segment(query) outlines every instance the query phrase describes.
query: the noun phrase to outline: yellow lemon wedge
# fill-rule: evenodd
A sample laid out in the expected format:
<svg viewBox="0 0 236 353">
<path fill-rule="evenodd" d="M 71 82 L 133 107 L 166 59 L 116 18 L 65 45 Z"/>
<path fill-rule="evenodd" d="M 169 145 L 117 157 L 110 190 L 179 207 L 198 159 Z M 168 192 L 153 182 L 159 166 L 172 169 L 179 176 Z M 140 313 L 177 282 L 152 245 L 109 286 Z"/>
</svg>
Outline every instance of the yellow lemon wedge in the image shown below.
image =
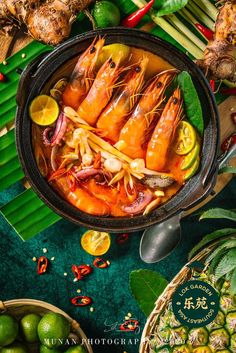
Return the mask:
<svg viewBox="0 0 236 353">
<path fill-rule="evenodd" d="M 197 142 L 195 146 L 184 158 L 181 164 L 181 170 L 186 170 L 190 168 L 194 163 L 196 159 L 199 155 L 200 151 L 200 146 L 198 142 Z"/>
<path fill-rule="evenodd" d="M 126 60 L 127 60 L 130 53 L 130 49 L 129 46 L 123 44 L 117 43 L 113 43 L 115 44 L 112 44 L 104 46 L 99 56 L 98 55 L 97 66 L 99 66 L 100 67 L 105 61 L 111 57 L 114 62 L 116 63 L 119 61 L 120 65 L 121 64 Z"/>
<path fill-rule="evenodd" d="M 194 147 L 196 143 L 196 138 L 197 138 L 195 130 L 191 124 L 185 121 L 181 121 L 177 127 L 176 136 L 174 147 L 175 152 L 179 155 L 185 155 L 189 153 Z"/>
<path fill-rule="evenodd" d="M 34 123 L 35 123 L 42 126 L 46 126 L 51 124 L 55 122 L 59 114 L 59 108 L 58 104 L 55 99 L 47 95 L 40 95 L 33 99 L 33 100 L 30 105 L 29 109 L 29 113 L 30 117 Z"/>
<path fill-rule="evenodd" d="M 100 256 L 104 254 L 109 250 L 111 243 L 111 241 L 109 233 L 96 231 L 92 230 L 89 230 L 83 234 L 81 240 L 81 245 L 84 250 L 91 255 L 96 256 Z"/>
</svg>

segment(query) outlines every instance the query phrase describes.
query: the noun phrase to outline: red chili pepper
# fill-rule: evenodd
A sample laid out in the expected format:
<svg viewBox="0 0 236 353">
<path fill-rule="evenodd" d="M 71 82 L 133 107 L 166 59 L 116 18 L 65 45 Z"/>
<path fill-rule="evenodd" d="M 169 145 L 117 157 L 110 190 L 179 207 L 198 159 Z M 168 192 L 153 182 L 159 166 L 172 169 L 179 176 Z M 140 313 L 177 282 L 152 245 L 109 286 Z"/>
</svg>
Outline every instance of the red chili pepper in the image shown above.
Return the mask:
<svg viewBox="0 0 236 353">
<path fill-rule="evenodd" d="M 0 82 L 5 82 L 6 80 L 6 76 L 2 73 L 0 71 Z"/>
<path fill-rule="evenodd" d="M 198 29 L 205 37 L 205 38 L 209 40 L 213 40 L 214 38 L 214 32 L 210 29 L 207 28 L 203 25 L 199 23 L 196 23 L 195 25 Z"/>
<path fill-rule="evenodd" d="M 41 256 L 38 260 L 38 264 L 37 269 L 38 274 L 40 275 L 46 272 L 46 271 L 48 267 L 48 260 L 45 256 Z"/>
<path fill-rule="evenodd" d="M 107 268 L 108 266 L 107 260 L 106 262 L 105 260 L 101 258 L 97 258 L 93 261 L 93 265 L 98 268 Z"/>
<path fill-rule="evenodd" d="M 61 168 L 55 171 L 49 176 L 48 180 L 49 182 L 61 176 L 66 173 L 66 168 Z"/>
<path fill-rule="evenodd" d="M 69 172 L 68 170 L 66 178 L 67 180 L 68 185 L 71 192 L 74 192 L 76 190 L 77 182 L 75 177 L 70 170 Z"/>
<path fill-rule="evenodd" d="M 215 80 L 211 79 L 210 81 L 210 85 L 213 92 L 214 94 L 215 90 Z"/>
<path fill-rule="evenodd" d="M 139 324 L 138 320 L 132 319 L 128 319 L 130 320 L 126 320 L 123 324 L 120 325 L 119 329 L 122 331 L 133 331 L 138 328 Z"/>
<path fill-rule="evenodd" d="M 227 89 L 223 89 L 220 91 L 224 94 L 231 95 L 236 95 L 236 88 L 229 88 Z"/>
<path fill-rule="evenodd" d="M 79 266 L 75 265 L 72 265 L 72 271 L 75 276 L 76 279 L 78 280 L 82 280 L 84 276 L 85 276 L 91 273 L 92 271 L 92 267 L 90 265 L 86 265 L 84 264 Z"/>
<path fill-rule="evenodd" d="M 98 169 L 101 167 L 101 153 L 100 151 L 96 154 L 93 164 L 93 168 Z"/>
<path fill-rule="evenodd" d="M 231 117 L 234 124 L 236 124 L 236 112 L 235 112 L 231 114 Z"/>
<path fill-rule="evenodd" d="M 90 305 L 92 303 L 92 299 L 90 297 L 86 296 L 78 296 L 76 297 L 75 297 L 71 299 L 71 303 L 76 306 L 82 306 L 80 307 Z"/>
<path fill-rule="evenodd" d="M 147 13 L 151 8 L 153 5 L 155 1 L 156 0 L 150 0 L 145 6 L 140 9 L 137 10 L 133 13 L 124 19 L 121 24 L 126 27 L 128 27 L 132 28 L 136 26 Z"/>
<path fill-rule="evenodd" d="M 123 244 L 128 241 L 129 237 L 129 234 L 127 233 L 122 233 L 124 234 L 119 234 L 116 236 L 116 240 L 117 244 L 121 245 L 122 244 Z"/>
<path fill-rule="evenodd" d="M 235 144 L 236 144 L 236 133 L 233 133 L 232 135 L 225 139 L 226 140 L 222 143 L 221 148 L 223 152 L 225 152 L 229 150 L 229 148 Z"/>
</svg>

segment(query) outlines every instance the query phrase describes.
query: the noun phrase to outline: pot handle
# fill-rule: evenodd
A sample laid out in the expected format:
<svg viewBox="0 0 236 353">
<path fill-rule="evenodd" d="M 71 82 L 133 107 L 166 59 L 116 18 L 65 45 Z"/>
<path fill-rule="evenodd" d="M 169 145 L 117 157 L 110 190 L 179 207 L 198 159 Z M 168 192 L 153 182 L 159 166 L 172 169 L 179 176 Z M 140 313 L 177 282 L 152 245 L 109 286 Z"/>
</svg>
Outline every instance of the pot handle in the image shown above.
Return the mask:
<svg viewBox="0 0 236 353">
<path fill-rule="evenodd" d="M 27 65 L 27 66 L 22 72 L 18 71 L 18 72 L 21 76 L 17 91 L 16 98 L 16 100 L 17 104 L 20 108 L 25 105 L 25 103 L 30 87 L 32 83 L 32 79 L 35 73 L 40 65 L 42 61 L 48 54 L 48 52 L 43 52 L 45 53 L 40 54 L 37 58 Z"/>
<path fill-rule="evenodd" d="M 216 165 L 215 165 L 207 176 L 199 186 L 198 190 L 199 196 L 196 200 L 196 196 L 194 195 L 187 200 L 186 203 L 187 205 L 182 209 L 186 210 L 193 207 L 196 203 L 198 203 L 204 199 L 210 194 L 214 195 L 214 193 L 213 189 L 216 183 L 219 169 L 223 168 L 227 163 L 230 159 L 236 156 L 236 144 L 235 144 L 224 153 L 219 156 L 216 161 Z"/>
</svg>

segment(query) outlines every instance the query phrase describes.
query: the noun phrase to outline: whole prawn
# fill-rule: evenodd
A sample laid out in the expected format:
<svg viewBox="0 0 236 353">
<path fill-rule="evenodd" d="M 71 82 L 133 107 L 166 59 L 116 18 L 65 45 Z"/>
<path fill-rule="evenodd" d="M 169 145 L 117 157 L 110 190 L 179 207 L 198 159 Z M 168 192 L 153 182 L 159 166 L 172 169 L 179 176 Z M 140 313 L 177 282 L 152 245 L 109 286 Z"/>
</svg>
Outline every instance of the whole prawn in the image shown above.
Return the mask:
<svg viewBox="0 0 236 353">
<path fill-rule="evenodd" d="M 79 107 L 77 111 L 80 117 L 86 121 L 93 126 L 96 124 L 97 120 L 100 115 L 102 111 L 108 103 L 112 95 L 113 89 L 121 71 L 119 67 L 119 62 L 115 63 L 111 58 L 105 62 L 99 70 L 91 87 L 86 97 L 82 102 Z"/>
<path fill-rule="evenodd" d="M 62 95 L 62 98 L 64 105 L 69 106 L 76 110 L 79 106 L 79 105 L 83 100 L 88 92 L 92 84 L 93 80 L 95 76 L 95 67 L 97 60 L 98 56 L 100 53 L 104 45 L 104 39 L 100 38 L 96 41 L 96 37 L 93 42 L 84 53 L 80 56 L 74 69 L 72 73 L 69 81 Z"/>
<path fill-rule="evenodd" d="M 118 141 L 121 128 L 123 127 L 127 119 L 127 117 L 130 113 L 138 99 L 144 82 L 144 76 L 147 65 L 149 60 L 145 56 L 140 63 L 136 65 L 131 70 L 126 77 L 124 81 L 124 85 L 119 89 L 102 113 L 97 122 L 97 127 L 102 129 L 107 132 L 106 137 L 113 142 L 117 142 Z"/>
<path fill-rule="evenodd" d="M 123 142 L 125 147 L 122 150 L 123 153 L 134 159 L 139 158 L 145 159 L 146 149 L 145 145 L 152 130 L 153 124 L 158 116 L 156 113 L 156 109 L 159 107 L 162 102 L 165 90 L 173 78 L 173 71 L 171 70 L 161 75 L 157 75 L 152 81 L 146 89 L 143 94 L 135 109 L 122 129 L 120 133 L 119 140 Z"/>
<path fill-rule="evenodd" d="M 62 176 L 54 181 L 56 187 L 66 200 L 67 200 L 73 205 L 80 210 L 89 214 L 97 216 L 108 216 L 110 213 L 110 208 L 108 204 L 104 201 L 95 197 L 85 188 L 81 185 L 77 184 L 75 190 L 71 191 L 68 184 L 67 180 L 65 176 Z"/>
<path fill-rule="evenodd" d="M 176 129 L 181 117 L 183 109 L 183 103 L 181 99 L 181 92 L 179 88 L 177 88 L 169 99 L 156 126 L 148 145 L 146 157 L 146 164 L 147 168 L 157 171 L 163 171 L 168 161 L 168 153 L 170 149 L 171 143 L 173 140 Z"/>
</svg>

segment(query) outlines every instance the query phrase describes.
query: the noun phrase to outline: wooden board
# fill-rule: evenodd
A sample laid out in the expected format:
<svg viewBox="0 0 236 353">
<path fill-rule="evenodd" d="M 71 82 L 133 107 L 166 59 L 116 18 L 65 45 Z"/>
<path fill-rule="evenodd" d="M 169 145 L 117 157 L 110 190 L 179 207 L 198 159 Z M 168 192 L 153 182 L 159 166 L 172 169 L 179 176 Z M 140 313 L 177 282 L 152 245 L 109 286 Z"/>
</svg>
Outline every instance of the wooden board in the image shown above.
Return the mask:
<svg viewBox="0 0 236 353">
<path fill-rule="evenodd" d="M 236 111 L 236 96 L 232 96 L 227 98 L 223 103 L 219 105 L 220 118 L 221 128 L 221 143 L 231 134 L 236 131 L 235 126 L 232 121 L 231 114 Z M 4 60 L 6 57 L 11 55 L 21 49 L 32 41 L 32 39 L 19 30 L 14 37 L 7 37 L 0 35 L 0 45 L 1 49 L 0 54 L 0 62 Z M 208 202 L 220 192 L 229 182 L 233 176 L 230 174 L 223 174 L 218 176 L 217 181 L 215 188 L 215 195 L 209 197 L 195 208 L 190 210 L 188 213 L 191 213 L 202 206 Z M 229 164 L 236 167 L 236 157 Z"/>
</svg>

